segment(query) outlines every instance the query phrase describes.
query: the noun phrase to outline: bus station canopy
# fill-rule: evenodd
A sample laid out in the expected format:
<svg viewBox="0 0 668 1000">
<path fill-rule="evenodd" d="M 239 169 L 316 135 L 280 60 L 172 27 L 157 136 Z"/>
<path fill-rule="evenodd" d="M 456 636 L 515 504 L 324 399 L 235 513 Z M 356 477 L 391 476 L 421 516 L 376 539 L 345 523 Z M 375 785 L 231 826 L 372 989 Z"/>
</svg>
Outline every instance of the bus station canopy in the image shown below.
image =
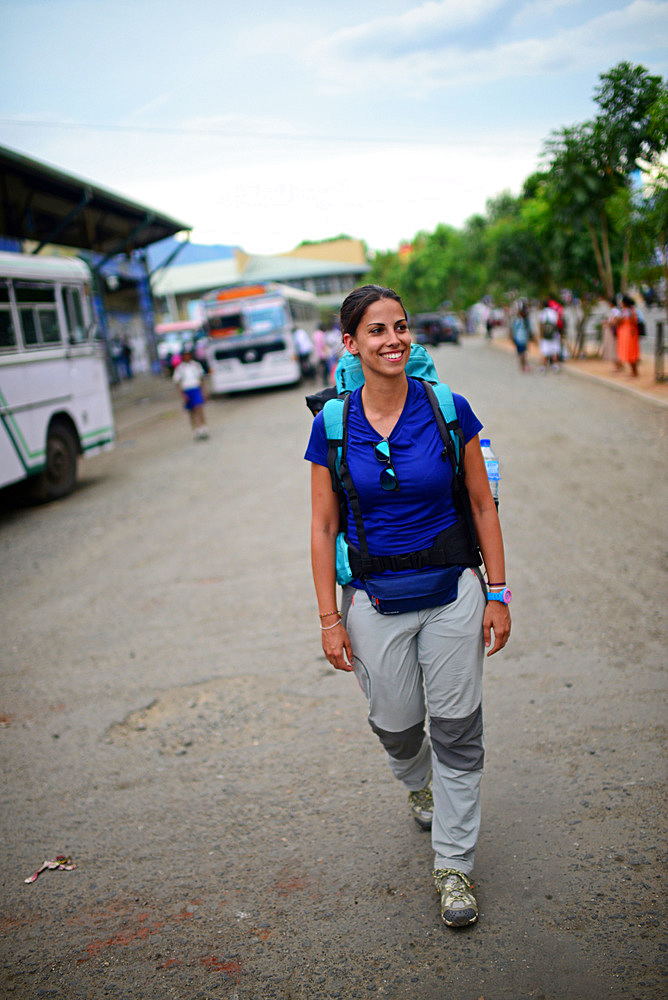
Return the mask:
<svg viewBox="0 0 668 1000">
<path fill-rule="evenodd" d="M 185 224 L 79 178 L 0 146 L 0 235 L 21 240 L 32 240 L 38 243 L 38 251 L 47 243 L 94 251 L 106 257 L 139 249 L 191 228 Z"/>
</svg>

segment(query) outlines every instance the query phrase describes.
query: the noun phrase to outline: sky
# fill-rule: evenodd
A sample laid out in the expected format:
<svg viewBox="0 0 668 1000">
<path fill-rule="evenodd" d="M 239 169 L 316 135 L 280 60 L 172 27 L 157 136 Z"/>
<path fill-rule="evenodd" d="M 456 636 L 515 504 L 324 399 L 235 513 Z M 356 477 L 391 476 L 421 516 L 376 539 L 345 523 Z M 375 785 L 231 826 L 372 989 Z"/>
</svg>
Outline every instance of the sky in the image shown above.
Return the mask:
<svg viewBox="0 0 668 1000">
<path fill-rule="evenodd" d="M 389 250 L 442 223 L 458 227 L 504 189 L 518 194 L 525 178 L 540 166 L 544 143 L 552 130 L 586 120 L 596 112 L 593 94 L 600 75 L 624 59 L 668 78 L 668 0 L 294 0 L 0 0 L 0 144 L 138 201 L 192 227 L 192 242 L 237 245 L 250 253 L 267 254 L 289 251 L 303 240 L 327 239 L 342 233 L 365 240 L 371 250 Z"/>
</svg>

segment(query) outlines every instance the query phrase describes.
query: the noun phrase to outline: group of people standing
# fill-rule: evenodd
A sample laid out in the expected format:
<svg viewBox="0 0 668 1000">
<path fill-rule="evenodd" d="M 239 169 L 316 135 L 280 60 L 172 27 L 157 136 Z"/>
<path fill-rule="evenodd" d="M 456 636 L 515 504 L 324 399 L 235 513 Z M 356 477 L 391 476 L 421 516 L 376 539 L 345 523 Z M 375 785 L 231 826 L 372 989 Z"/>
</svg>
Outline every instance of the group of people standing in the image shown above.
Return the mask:
<svg viewBox="0 0 668 1000">
<path fill-rule="evenodd" d="M 634 301 L 630 296 L 623 294 L 619 304 L 614 297 L 609 300 L 610 309 L 602 324 L 602 353 L 604 359 L 613 362 L 613 372 L 620 372 L 624 370 L 624 365 L 628 364 L 632 377 L 637 377 L 640 358 L 640 333 L 642 321 Z"/>
<path fill-rule="evenodd" d="M 563 306 L 554 298 L 544 300 L 538 318 L 539 347 L 542 360 L 541 371 L 546 372 L 551 368 L 556 371 L 563 356 L 562 338 L 565 330 Z M 528 303 L 521 299 L 516 305 L 516 314 L 511 326 L 511 335 L 517 351 L 519 365 L 522 372 L 532 371 L 528 359 L 529 342 L 535 339 L 531 326 Z"/>
<path fill-rule="evenodd" d="M 536 338 L 532 329 L 527 302 L 523 301 L 517 303 L 515 316 L 511 324 L 511 335 L 516 348 L 520 370 L 525 373 L 531 370 L 528 358 L 529 342 L 537 340 L 542 360 L 541 371 L 558 370 L 564 351 L 563 339 L 565 331 L 563 307 L 555 298 L 543 300 L 538 318 Z M 633 299 L 625 294 L 609 300 L 609 310 L 603 321 L 602 332 L 602 355 L 604 359 L 613 362 L 613 372 L 621 372 L 627 364 L 632 377 L 637 377 L 641 354 L 640 347 L 640 337 L 644 328 L 642 317 Z"/>
</svg>

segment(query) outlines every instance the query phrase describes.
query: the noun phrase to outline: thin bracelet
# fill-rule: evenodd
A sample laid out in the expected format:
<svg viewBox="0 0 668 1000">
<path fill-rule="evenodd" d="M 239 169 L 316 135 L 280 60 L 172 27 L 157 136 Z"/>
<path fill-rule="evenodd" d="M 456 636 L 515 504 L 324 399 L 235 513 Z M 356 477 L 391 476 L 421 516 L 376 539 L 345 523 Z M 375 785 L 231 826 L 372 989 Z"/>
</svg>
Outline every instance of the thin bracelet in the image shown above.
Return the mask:
<svg viewBox="0 0 668 1000">
<path fill-rule="evenodd" d="M 497 588 L 504 587 L 507 585 L 505 581 L 501 582 L 503 583 L 487 583 L 487 587 L 490 588 Z"/>
<path fill-rule="evenodd" d="M 340 615 L 340 611 L 337 609 L 333 611 L 325 613 L 320 613 L 319 616 L 322 619 L 330 616 L 335 614 Z"/>
<path fill-rule="evenodd" d="M 333 625 L 327 626 L 320 626 L 321 630 L 328 630 L 332 629 L 338 625 L 341 624 L 341 619 L 339 616 L 339 619 Z"/>
</svg>

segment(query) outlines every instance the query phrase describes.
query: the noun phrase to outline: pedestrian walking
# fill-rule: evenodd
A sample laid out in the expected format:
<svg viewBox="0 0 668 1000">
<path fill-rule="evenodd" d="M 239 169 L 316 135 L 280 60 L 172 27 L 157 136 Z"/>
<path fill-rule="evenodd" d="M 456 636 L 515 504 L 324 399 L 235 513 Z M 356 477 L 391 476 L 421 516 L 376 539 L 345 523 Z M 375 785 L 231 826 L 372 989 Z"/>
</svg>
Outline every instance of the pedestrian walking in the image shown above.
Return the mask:
<svg viewBox="0 0 668 1000">
<path fill-rule="evenodd" d="M 121 344 L 121 352 L 123 368 L 126 379 L 131 380 L 133 377 L 132 363 L 133 353 L 132 347 L 127 337 L 124 337 Z"/>
<path fill-rule="evenodd" d="M 629 365 L 632 377 L 638 377 L 638 365 L 640 358 L 640 347 L 638 319 L 634 301 L 629 295 L 623 295 L 621 314 L 617 330 L 618 338 L 617 348 L 619 360 L 623 367 L 624 363 Z"/>
<path fill-rule="evenodd" d="M 345 496 L 346 523 L 341 526 L 351 553 L 359 552 L 361 528 L 372 560 L 392 567 L 373 577 L 360 573 L 343 586 L 340 611 L 336 601 L 339 500 L 328 466 L 328 440 L 322 412 L 315 417 L 305 458 L 312 463 L 312 564 L 324 653 L 335 669 L 354 672 L 369 702 L 369 724 L 386 751 L 392 772 L 407 787 L 411 815 L 421 827 L 432 830 L 435 884 L 439 893 L 442 919 L 451 928 L 474 923 L 479 913 L 471 879 L 480 824 L 480 786 L 483 762 L 482 683 L 484 652 L 497 653 L 508 641 L 510 625 L 502 536 L 477 433 L 483 428 L 464 396 L 452 394 L 465 451 L 465 495 L 470 499 L 470 520 L 460 513 L 453 496 L 455 478 L 424 383 L 406 374 L 412 339 L 400 297 L 388 288 L 365 286 L 347 295 L 340 312 L 345 348 L 361 362 L 365 383 L 349 395 L 342 462 L 350 481 Z M 478 566 L 479 554 L 466 529 L 474 526 L 489 582 L 485 585 Z M 394 590 L 394 613 L 385 613 L 383 591 Z M 360 526 L 351 499 L 354 491 L 359 502 Z M 458 546 L 455 558 L 447 550 L 456 537 Z M 413 568 L 419 557 L 425 564 L 421 570 Z M 425 731 L 426 711 L 430 720 L 429 736 Z"/>
<path fill-rule="evenodd" d="M 193 350 L 194 359 L 200 364 L 206 376 L 208 376 L 210 372 L 210 366 L 207 354 L 207 347 L 208 341 L 206 336 L 200 336 L 195 339 Z"/>
<path fill-rule="evenodd" d="M 191 426 L 195 440 L 206 439 L 209 435 L 206 419 L 203 386 L 205 379 L 205 373 L 200 363 L 193 359 L 192 350 L 189 345 L 182 349 L 180 362 L 175 369 L 173 376 L 173 380 L 180 389 L 184 407 L 189 416 Z"/>
<path fill-rule="evenodd" d="M 550 304 L 548 300 L 544 300 L 539 317 L 540 341 L 540 349 L 543 360 L 542 371 L 546 372 L 551 366 L 555 371 L 559 371 L 559 360 L 561 349 L 560 337 L 558 327 L 558 314 Z"/>
<path fill-rule="evenodd" d="M 607 313 L 602 322 L 602 358 L 613 363 L 613 373 L 619 373 L 623 366 L 619 360 L 617 346 L 617 328 L 621 319 L 621 310 L 617 307 L 616 298 L 612 297 L 607 301 L 608 309 Z"/>
<path fill-rule="evenodd" d="M 111 339 L 110 348 L 113 370 L 114 382 L 119 383 L 122 381 L 126 371 L 125 362 L 123 354 L 123 344 L 120 337 L 116 335 Z"/>
<path fill-rule="evenodd" d="M 330 353 L 325 333 L 320 327 L 314 331 L 313 338 L 313 346 L 315 354 L 317 366 L 323 385 L 329 385 Z"/>
<path fill-rule="evenodd" d="M 294 340 L 299 360 L 301 375 L 305 378 L 313 378 L 315 373 L 312 360 L 313 346 L 311 339 L 304 328 L 297 326 L 294 330 Z"/>
<path fill-rule="evenodd" d="M 327 347 L 329 352 L 328 365 L 329 363 L 329 370 L 328 381 L 330 385 L 334 385 L 334 380 L 336 367 L 344 351 L 341 336 L 341 330 L 337 325 L 333 325 L 325 334 Z"/>
<path fill-rule="evenodd" d="M 565 356 L 565 350 L 566 328 L 564 310 L 563 305 L 554 294 L 548 301 L 548 305 L 555 313 L 557 318 L 556 322 L 557 336 L 559 343 L 558 361 L 563 361 Z"/>
<path fill-rule="evenodd" d="M 528 306 L 523 300 L 518 305 L 517 313 L 512 326 L 512 338 L 517 352 L 519 365 L 521 373 L 531 371 L 527 356 L 528 346 L 531 334 Z"/>
</svg>

